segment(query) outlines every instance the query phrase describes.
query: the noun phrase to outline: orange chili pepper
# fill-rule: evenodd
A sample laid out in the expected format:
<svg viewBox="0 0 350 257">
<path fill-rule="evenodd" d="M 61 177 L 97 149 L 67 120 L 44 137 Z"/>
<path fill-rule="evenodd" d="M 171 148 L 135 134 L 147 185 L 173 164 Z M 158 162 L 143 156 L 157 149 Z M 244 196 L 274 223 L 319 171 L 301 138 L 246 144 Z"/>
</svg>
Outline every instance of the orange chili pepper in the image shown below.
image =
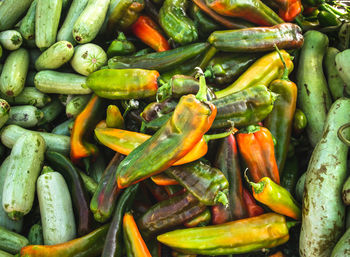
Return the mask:
<svg viewBox="0 0 350 257">
<path fill-rule="evenodd" d="M 152 181 L 158 185 L 160 186 L 177 185 L 180 183 L 175 179 L 170 177 L 163 173 L 161 173 L 156 175 L 155 175 L 151 177 Z"/>
</svg>

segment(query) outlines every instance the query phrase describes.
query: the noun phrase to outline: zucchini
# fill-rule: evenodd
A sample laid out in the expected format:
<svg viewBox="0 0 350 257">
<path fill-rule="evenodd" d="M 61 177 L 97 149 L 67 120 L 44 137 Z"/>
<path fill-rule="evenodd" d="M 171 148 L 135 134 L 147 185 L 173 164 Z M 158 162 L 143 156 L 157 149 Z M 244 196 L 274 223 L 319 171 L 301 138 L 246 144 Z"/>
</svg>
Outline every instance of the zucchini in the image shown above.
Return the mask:
<svg viewBox="0 0 350 257">
<path fill-rule="evenodd" d="M 51 102 L 51 98 L 48 95 L 41 92 L 34 87 L 25 87 L 19 95 L 15 97 L 11 97 L 1 94 L 1 97 L 6 100 L 6 101 L 12 105 L 32 105 L 40 108 L 41 107 L 45 106 L 47 103 Z"/>
<path fill-rule="evenodd" d="M 81 44 L 91 42 L 97 35 L 102 26 L 106 16 L 110 1 L 111 0 L 90 0 L 84 10 L 76 21 L 73 27 L 73 37 L 75 41 Z"/>
<path fill-rule="evenodd" d="M 21 135 L 26 134 L 37 134 L 41 135 L 44 139 L 48 150 L 55 151 L 63 154 L 68 155 L 70 151 L 70 137 L 62 135 L 58 135 L 50 133 L 44 132 L 39 132 L 28 130 L 16 125 L 8 125 L 1 130 L 1 141 L 6 147 L 11 148 L 13 147 L 16 141 Z"/>
<path fill-rule="evenodd" d="M 0 3 L 0 31 L 6 30 L 11 28 L 18 22 L 20 17 L 25 13 L 30 6 L 33 0 L 7 0 Z"/>
<path fill-rule="evenodd" d="M 74 124 L 74 120 L 73 119 L 69 119 L 64 122 L 58 125 L 53 129 L 51 133 L 55 134 L 60 135 L 70 136 L 71 134 L 71 130 Z"/>
<path fill-rule="evenodd" d="M 30 229 L 29 234 L 28 232 L 28 236 L 29 244 L 32 245 L 40 245 L 44 244 L 43 237 L 43 233 L 42 226 L 39 224 L 34 224 Z"/>
<path fill-rule="evenodd" d="M 79 73 L 86 76 L 102 67 L 102 66 L 106 64 L 107 60 L 107 56 L 104 50 L 99 46 L 95 44 L 89 43 L 87 44 L 81 45 L 76 47 L 74 55 L 71 61 L 71 64 L 74 70 Z"/>
<path fill-rule="evenodd" d="M 19 31 L 24 39 L 29 40 L 33 40 L 35 36 L 35 16 L 36 10 L 37 0 L 34 0 L 31 4 L 25 16 L 22 20 L 19 29 Z"/>
<path fill-rule="evenodd" d="M 52 122 L 53 121 L 61 114 L 64 109 L 63 105 L 61 103 L 58 98 L 54 98 L 54 100 L 50 103 L 43 107 L 41 110 L 43 113 L 43 119 L 37 124 L 40 125 L 41 125 Z"/>
<path fill-rule="evenodd" d="M 39 123 L 44 117 L 44 113 L 36 107 L 35 106 L 27 105 L 24 105 L 20 106 L 15 106 L 11 107 L 9 114 L 9 118 L 7 122 L 7 124 L 14 124 L 20 126 L 24 128 L 29 128 L 37 126 Z"/>
<path fill-rule="evenodd" d="M 21 92 L 23 90 L 28 70 L 29 64 L 29 56 L 28 51 L 23 48 L 14 51 L 10 53 L 6 60 L 1 74 L 0 81 L 0 91 L 4 94 L 10 96 L 18 96 Z"/>
<path fill-rule="evenodd" d="M 36 46 L 40 49 L 45 49 L 49 47 L 56 42 L 57 32 L 61 14 L 62 6 L 62 0 L 37 0 L 36 12 L 35 21 L 35 40 Z"/>
<path fill-rule="evenodd" d="M 28 245 L 28 239 L 19 234 L 16 233 L 8 230 L 2 227 L 0 227 L 0 250 L 3 250 L 10 253 L 14 254 L 18 253 L 21 249 L 23 247 L 27 245 Z"/>
<path fill-rule="evenodd" d="M 76 234 L 76 229 L 70 194 L 66 183 L 63 177 L 60 173 L 51 171 L 46 173 L 48 167 L 44 167 L 42 176 L 41 174 L 37 181 L 37 189 L 43 232 L 44 243 L 47 245 L 52 245 L 66 242 L 75 238 Z"/>
<path fill-rule="evenodd" d="M 46 93 L 67 94 L 89 94 L 93 91 L 86 87 L 86 77 L 80 75 L 69 73 L 64 73 L 55 71 L 45 70 L 46 71 L 41 71 L 37 73 L 34 79 L 35 87 L 42 92 Z"/>
<path fill-rule="evenodd" d="M 0 42 L 4 48 L 11 51 L 16 50 L 22 45 L 23 40 L 21 35 L 18 31 L 14 30 L 8 30 L 0 32 Z"/>
<path fill-rule="evenodd" d="M 6 100 L 0 98 L 0 128 L 8 121 L 9 117 L 10 106 Z"/>
<path fill-rule="evenodd" d="M 51 46 L 38 57 L 35 63 L 35 67 L 38 71 L 50 69 L 57 69 L 67 62 L 71 59 L 74 53 L 74 48 L 72 44 L 70 42 L 66 41 L 59 41 Z"/>
<path fill-rule="evenodd" d="M 8 214 L 9 217 L 14 220 L 19 220 L 31 210 L 33 204 L 35 193 L 35 185 L 37 178 L 39 175 L 44 158 L 44 154 L 46 147 L 43 137 L 36 133 L 30 133 L 20 136 L 13 146 L 10 156 L 9 168 L 11 172 L 7 174 L 5 181 L 3 193 L 3 199 L 2 204 L 4 209 Z"/>
<path fill-rule="evenodd" d="M 60 41 L 64 41 L 62 40 L 68 41 L 74 45 L 76 42 L 73 37 L 72 31 L 75 23 L 78 18 L 85 8 L 89 0 L 73 0 L 73 1 L 70 7 L 67 15 L 61 27 L 58 32 L 57 36 L 57 40 Z"/>
<path fill-rule="evenodd" d="M 336 68 L 340 77 L 341 77 L 344 82 L 346 86 L 345 91 L 346 89 L 347 94 L 350 94 L 350 67 L 349 63 L 350 57 L 350 49 L 349 49 L 347 50 L 346 50 L 337 54 L 335 58 Z"/>
<path fill-rule="evenodd" d="M 15 256 L 7 252 L 0 250 L 0 257 L 12 257 Z"/>
<path fill-rule="evenodd" d="M 344 257 L 349 255 L 350 249 L 350 243 L 349 245 L 350 239 L 350 228 L 346 230 L 346 231 L 343 235 L 339 240 L 333 250 L 330 257 Z"/>
<path fill-rule="evenodd" d="M 350 120 L 350 99 L 346 98 L 341 98 L 334 102 L 328 114 L 324 128 L 322 137 L 314 149 L 306 172 L 306 178 L 303 196 L 302 223 L 300 237 L 300 245 L 299 252 L 302 257 L 311 256 L 330 256 L 332 250 L 342 234 L 345 223 L 345 207 L 342 202 L 341 191 L 346 178 L 348 147 L 338 138 L 337 134 L 338 128 Z M 347 137 L 350 135 L 349 130 L 342 133 Z"/>
<path fill-rule="evenodd" d="M 66 108 L 66 114 L 68 118 L 75 118 L 85 107 L 89 101 L 91 97 L 91 95 L 79 95 L 74 97 L 67 103 Z"/>
</svg>

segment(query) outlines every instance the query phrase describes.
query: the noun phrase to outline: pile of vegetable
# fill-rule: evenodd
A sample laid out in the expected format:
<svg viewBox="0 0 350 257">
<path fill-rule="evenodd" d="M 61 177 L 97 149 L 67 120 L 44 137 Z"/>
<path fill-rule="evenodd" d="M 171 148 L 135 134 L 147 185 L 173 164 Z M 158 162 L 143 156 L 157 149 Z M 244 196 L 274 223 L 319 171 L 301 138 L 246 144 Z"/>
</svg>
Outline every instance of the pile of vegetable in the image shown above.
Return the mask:
<svg viewBox="0 0 350 257">
<path fill-rule="evenodd" d="M 0 0 L 0 240 L 0 256 L 50 257 L 89 256 L 118 257 L 171 257 L 214 256 L 327 257 L 350 256 L 350 208 L 350 179 L 347 166 L 350 141 L 350 10 L 344 3 L 319 0 L 22 0 Z"/>
</svg>

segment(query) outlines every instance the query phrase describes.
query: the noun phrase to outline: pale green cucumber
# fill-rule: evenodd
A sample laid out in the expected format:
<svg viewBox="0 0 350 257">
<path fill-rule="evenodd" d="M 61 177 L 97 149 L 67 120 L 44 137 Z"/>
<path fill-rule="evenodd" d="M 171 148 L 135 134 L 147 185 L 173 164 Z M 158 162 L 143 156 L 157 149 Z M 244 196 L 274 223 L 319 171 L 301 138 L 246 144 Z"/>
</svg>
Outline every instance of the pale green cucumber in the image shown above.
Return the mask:
<svg viewBox="0 0 350 257">
<path fill-rule="evenodd" d="M 41 71 L 37 73 L 34 79 L 35 87 L 42 92 L 46 93 L 67 94 L 89 94 L 92 92 L 90 88 L 86 88 L 86 77 L 80 75 L 69 73 L 65 73 L 47 70 Z"/>
<path fill-rule="evenodd" d="M 84 10 L 76 21 L 73 27 L 73 37 L 75 41 L 81 44 L 91 42 L 97 35 L 102 26 L 106 16 L 110 1 L 111 0 L 90 0 Z"/>
<path fill-rule="evenodd" d="M 28 51 L 23 48 L 14 51 L 10 53 L 6 60 L 1 74 L 0 81 L 0 91 L 4 94 L 10 96 L 16 96 L 20 94 L 23 89 L 25 82 L 28 70 L 29 60 L 29 56 Z"/>
<path fill-rule="evenodd" d="M 66 106 L 66 114 L 68 118 L 75 118 L 84 108 L 87 104 L 91 97 L 91 95 L 79 95 L 74 97 L 68 102 L 68 103 Z"/>
<path fill-rule="evenodd" d="M 30 133 L 20 136 L 13 146 L 10 156 L 9 172 L 6 177 L 3 192 L 2 206 L 12 220 L 20 220 L 24 215 L 28 214 L 32 207 L 35 195 L 35 184 L 41 170 L 44 159 L 44 155 L 46 148 L 45 141 L 43 137 L 36 133 Z"/>
<path fill-rule="evenodd" d="M 15 256 L 7 252 L 0 250 L 0 257 L 12 257 Z"/>
<path fill-rule="evenodd" d="M 71 59 L 74 53 L 74 48 L 72 44 L 70 42 L 66 41 L 59 41 L 51 46 L 39 56 L 35 63 L 35 67 L 38 71 L 50 69 L 57 69 L 67 62 Z"/>
<path fill-rule="evenodd" d="M 297 200 L 301 202 L 303 198 L 304 186 L 305 186 L 306 172 L 304 172 L 300 177 L 298 181 L 297 182 L 295 190 L 295 193 Z"/>
<path fill-rule="evenodd" d="M 64 40 L 67 41 L 71 42 L 72 44 L 76 44 L 76 42 L 73 37 L 72 33 L 73 27 L 76 21 L 85 8 L 89 0 L 73 0 L 73 1 L 70 7 L 67 15 L 64 21 L 64 22 L 58 32 L 57 36 L 57 40 L 60 41 Z"/>
<path fill-rule="evenodd" d="M 347 229 L 345 233 L 343 235 L 339 240 L 333 250 L 330 257 L 344 257 L 349 256 L 350 252 L 350 229 Z"/>
<path fill-rule="evenodd" d="M 20 17 L 27 11 L 31 4 L 33 0 L 4 0 L 0 6 L 0 31 L 10 29 L 18 22 Z"/>
<path fill-rule="evenodd" d="M 50 172 L 44 173 L 45 168 L 44 166 L 43 174 L 38 177 L 37 184 L 37 191 L 40 209 L 41 220 L 43 231 L 43 236 L 45 245 L 51 245 L 63 243 L 74 239 L 76 235 L 76 228 L 69 189 L 62 175 L 57 172 Z"/>
<path fill-rule="evenodd" d="M 89 43 L 88 44 L 80 45 L 75 48 L 75 52 L 73 57 L 71 61 L 71 64 L 74 70 L 79 73 L 86 76 L 97 70 L 103 66 L 107 61 L 107 55 L 103 49 L 99 46 L 95 44 Z"/>
<path fill-rule="evenodd" d="M 49 47 L 56 42 L 56 37 L 62 9 L 62 0 L 37 0 L 36 14 L 35 19 L 35 40 L 36 44 L 39 49 L 45 49 Z"/>
<path fill-rule="evenodd" d="M 49 123 L 53 121 L 63 112 L 64 108 L 60 101 L 59 102 L 58 98 L 54 98 L 53 101 L 48 104 L 41 109 L 42 113 L 43 111 L 43 118 L 38 124 L 38 125 L 42 125 L 46 123 Z"/>
<path fill-rule="evenodd" d="M 336 68 L 340 76 L 346 85 L 346 89 L 345 89 L 348 95 L 350 94 L 350 49 L 348 49 L 344 51 L 337 54 L 335 58 Z"/>
<path fill-rule="evenodd" d="M 19 253 L 22 247 L 28 245 L 28 239 L 19 234 L 16 233 L 8 230 L 2 227 L 0 227 L 0 249 L 7 252 L 14 254 Z"/>
<path fill-rule="evenodd" d="M 327 114 L 331 104 L 331 98 L 323 71 L 322 63 L 324 55 L 328 46 L 328 37 L 320 32 L 314 30 L 310 30 L 304 34 L 304 44 L 301 50 L 297 74 L 298 96 L 298 103 L 301 110 L 303 111 L 307 118 L 308 122 L 307 128 L 306 128 L 309 140 L 312 146 L 315 146 L 321 138 Z"/>
<path fill-rule="evenodd" d="M 14 124 L 20 126 L 24 128 L 29 128 L 37 126 L 39 123 L 44 117 L 44 113 L 36 107 L 31 105 L 23 105 L 21 106 L 15 106 L 11 107 L 9 114 L 9 118 L 7 122 L 7 124 Z"/>
<path fill-rule="evenodd" d="M 18 31 L 14 30 L 8 30 L 0 32 L 0 42 L 5 49 L 11 51 L 16 50 L 22 45 L 23 41 L 21 34 Z"/>
<path fill-rule="evenodd" d="M 73 119 L 69 119 L 56 126 L 56 127 L 50 132 L 54 134 L 61 135 L 70 136 L 71 134 L 71 130 L 74 124 L 74 120 Z"/>
<path fill-rule="evenodd" d="M 0 98 L 0 128 L 7 122 L 9 118 L 10 106 L 6 100 Z"/>
<path fill-rule="evenodd" d="M 39 90 L 34 87 L 25 87 L 19 95 L 15 97 L 11 97 L 1 94 L 0 97 L 1 97 L 5 100 L 12 105 L 32 105 L 40 108 L 51 102 L 51 100 L 50 96 L 39 91 Z"/>
<path fill-rule="evenodd" d="M 59 152 L 65 155 L 68 155 L 70 151 L 70 137 L 62 135 L 58 135 L 50 133 L 44 132 L 39 132 L 28 130 L 16 125 L 8 125 L 1 130 L 1 141 L 6 147 L 11 148 L 13 147 L 16 141 L 21 135 L 26 134 L 37 134 L 41 135 L 44 139 L 48 150 L 53 151 Z"/>
<path fill-rule="evenodd" d="M 326 257 L 330 256 L 332 250 L 342 234 L 345 224 L 345 205 L 343 204 L 341 194 L 343 185 L 346 180 L 348 147 L 338 138 L 337 133 L 339 128 L 350 120 L 350 99 L 346 98 L 341 98 L 333 103 L 327 117 L 322 137 L 314 149 L 308 165 L 303 196 L 302 219 L 302 223 L 299 244 L 300 242 L 299 252 L 302 257 Z M 350 135 L 350 131 L 346 130 L 343 133 L 346 138 Z"/>
<path fill-rule="evenodd" d="M 23 223 L 23 219 L 22 219 L 18 221 L 14 221 L 8 217 L 7 213 L 5 211 L 2 207 L 2 195 L 4 183 L 7 175 L 10 161 L 9 155 L 2 163 L 0 167 L 0 204 L 1 202 L 0 211 L 0 226 L 12 231 L 19 233 L 21 232 Z"/>
<path fill-rule="evenodd" d="M 30 6 L 25 16 L 22 20 L 19 28 L 19 32 L 20 32 L 24 39 L 29 40 L 33 40 L 35 36 L 35 16 L 36 10 L 37 0 L 34 0 Z"/>
</svg>

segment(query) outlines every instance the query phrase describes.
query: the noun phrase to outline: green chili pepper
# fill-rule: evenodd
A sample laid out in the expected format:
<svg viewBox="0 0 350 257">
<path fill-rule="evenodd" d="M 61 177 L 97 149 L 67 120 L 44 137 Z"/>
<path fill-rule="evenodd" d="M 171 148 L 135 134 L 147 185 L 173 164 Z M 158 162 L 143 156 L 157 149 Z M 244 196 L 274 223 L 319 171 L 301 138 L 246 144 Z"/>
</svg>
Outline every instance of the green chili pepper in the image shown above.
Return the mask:
<svg viewBox="0 0 350 257">
<path fill-rule="evenodd" d="M 110 58 L 114 56 L 127 55 L 131 54 L 135 52 L 135 47 L 133 43 L 127 40 L 123 32 L 120 32 L 118 35 L 117 39 L 113 41 L 112 42 L 108 48 L 107 53 L 108 57 Z"/>
<path fill-rule="evenodd" d="M 211 213 L 208 208 L 207 209 L 192 219 L 185 222 L 184 225 L 185 226 L 190 228 L 193 227 L 203 227 L 209 224 L 211 220 Z"/>
<path fill-rule="evenodd" d="M 330 26 L 337 26 L 341 25 L 342 22 L 340 21 L 336 15 L 330 12 L 324 10 L 320 10 L 317 17 L 319 22 L 321 26 L 325 27 Z"/>
<path fill-rule="evenodd" d="M 199 37 L 203 37 L 207 36 L 212 32 L 220 29 L 223 27 L 216 22 L 199 8 L 195 3 L 192 3 L 191 7 L 190 8 L 190 14 L 194 21 L 195 26 L 198 28 L 199 32 Z"/>
</svg>

